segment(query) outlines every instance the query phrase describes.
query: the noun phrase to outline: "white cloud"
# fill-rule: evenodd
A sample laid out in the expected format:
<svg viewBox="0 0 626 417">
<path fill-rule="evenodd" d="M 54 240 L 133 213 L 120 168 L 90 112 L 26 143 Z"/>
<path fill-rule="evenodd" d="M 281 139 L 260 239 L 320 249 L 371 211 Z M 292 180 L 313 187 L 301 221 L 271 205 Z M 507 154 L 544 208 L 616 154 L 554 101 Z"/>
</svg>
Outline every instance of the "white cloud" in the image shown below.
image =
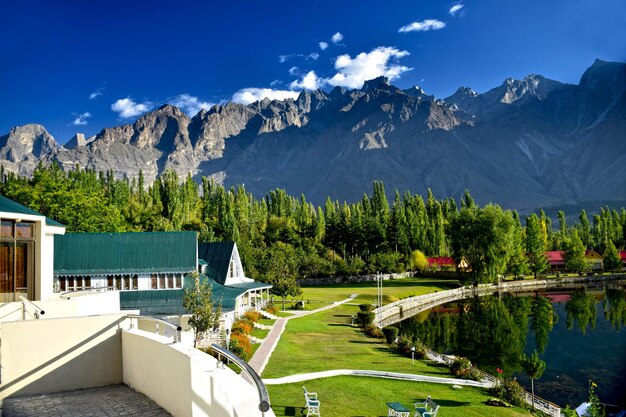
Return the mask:
<svg viewBox="0 0 626 417">
<path fill-rule="evenodd" d="M 249 104 L 267 98 L 271 100 L 284 100 L 288 98 L 296 99 L 300 92 L 284 90 L 277 90 L 266 88 L 245 88 L 234 93 L 231 100 L 234 102 L 244 104 Z"/>
<path fill-rule="evenodd" d="M 331 85 L 352 88 L 361 88 L 365 81 L 381 76 L 385 76 L 392 80 L 398 78 L 403 73 L 412 69 L 408 67 L 392 63 L 394 61 L 409 55 L 409 52 L 399 50 L 393 47 L 378 47 L 368 53 L 363 52 L 352 58 L 347 54 L 338 56 L 335 61 L 335 68 L 338 72 L 331 78 L 324 81 Z"/>
<path fill-rule="evenodd" d="M 83 126 L 88 124 L 88 123 L 87 119 L 91 117 L 92 116 L 90 112 L 83 112 L 85 113 L 77 114 L 75 119 L 71 124 L 75 126 Z"/>
<path fill-rule="evenodd" d="M 314 52 L 310 53 L 307 57 L 304 58 L 310 58 L 314 60 L 317 60 L 319 57 L 319 53 Z"/>
<path fill-rule="evenodd" d="M 280 80 L 276 79 L 277 80 L 273 80 L 270 84 L 270 86 L 274 86 L 282 84 L 282 82 Z"/>
<path fill-rule="evenodd" d="M 153 104 L 149 102 L 139 103 L 134 102 L 132 99 L 127 97 L 123 99 L 119 99 L 111 105 L 111 110 L 118 113 L 119 117 L 124 118 L 124 119 L 134 117 L 144 113 L 150 110 L 153 106 Z"/>
<path fill-rule="evenodd" d="M 195 116 L 201 109 L 207 110 L 211 108 L 214 104 L 209 102 L 201 101 L 196 97 L 190 95 L 186 93 L 174 97 L 169 100 L 171 104 L 179 108 L 191 117 Z"/>
<path fill-rule="evenodd" d="M 310 71 L 305 75 L 303 76 L 301 80 L 295 80 L 290 84 L 290 88 L 296 90 L 316 90 L 320 88 L 326 82 L 319 78 L 314 71 Z"/>
<path fill-rule="evenodd" d="M 295 54 L 279 55 L 278 59 L 280 63 L 283 63 L 293 58 L 303 58 L 306 60 L 312 59 L 316 61 L 319 57 L 319 53 L 315 52 L 313 52 L 309 54 Z"/>
<path fill-rule="evenodd" d="M 416 31 L 423 31 L 438 30 L 442 29 L 447 25 L 443 22 L 435 19 L 427 19 L 420 22 L 414 22 L 408 25 L 402 27 L 397 31 L 401 33 L 406 33 Z"/>
<path fill-rule="evenodd" d="M 453 16 L 464 7 L 464 5 L 460 3 L 459 3 L 452 5 L 449 10 L 449 14 Z"/>
<path fill-rule="evenodd" d="M 329 44 L 327 42 L 321 41 L 323 42 L 319 42 L 319 46 L 320 50 L 324 51 L 325 50 L 329 47 Z"/>
<path fill-rule="evenodd" d="M 293 56 L 291 55 L 279 55 L 279 57 L 278 58 L 280 63 L 284 63 L 285 62 Z"/>
<path fill-rule="evenodd" d="M 103 87 L 99 87 L 90 94 L 89 97 L 90 100 L 93 100 L 102 95 L 105 88 Z"/>
<path fill-rule="evenodd" d="M 296 66 L 292 66 L 288 71 L 290 75 L 295 75 L 299 73 L 299 68 Z"/>
<path fill-rule="evenodd" d="M 340 32 L 336 32 L 331 38 L 332 43 L 337 44 L 343 40 L 344 36 Z"/>
</svg>

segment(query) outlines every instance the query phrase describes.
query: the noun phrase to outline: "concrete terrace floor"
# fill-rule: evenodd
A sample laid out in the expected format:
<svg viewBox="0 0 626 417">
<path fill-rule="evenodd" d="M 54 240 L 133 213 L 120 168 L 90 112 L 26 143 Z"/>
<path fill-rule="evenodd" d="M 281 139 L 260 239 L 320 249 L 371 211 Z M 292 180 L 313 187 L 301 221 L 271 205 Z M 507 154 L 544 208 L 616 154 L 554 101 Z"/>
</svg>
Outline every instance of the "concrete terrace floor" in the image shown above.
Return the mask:
<svg viewBox="0 0 626 417">
<path fill-rule="evenodd" d="M 1 416 L 6 417 L 116 417 L 120 416 L 129 417 L 171 417 L 171 415 L 149 398 L 123 384 L 103 387 L 29 396 L 8 398 L 2 401 Z"/>
</svg>

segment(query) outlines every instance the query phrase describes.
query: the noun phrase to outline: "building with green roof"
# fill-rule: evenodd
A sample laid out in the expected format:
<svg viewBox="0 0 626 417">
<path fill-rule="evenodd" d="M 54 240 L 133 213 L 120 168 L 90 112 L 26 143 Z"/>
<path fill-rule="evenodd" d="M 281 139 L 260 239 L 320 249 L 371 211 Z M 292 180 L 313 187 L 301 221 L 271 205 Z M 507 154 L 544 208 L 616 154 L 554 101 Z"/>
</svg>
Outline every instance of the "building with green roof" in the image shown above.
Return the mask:
<svg viewBox="0 0 626 417">
<path fill-rule="evenodd" d="M 69 233 L 55 238 L 54 271 L 55 292 L 60 294 L 92 288 L 108 288 L 120 291 L 120 305 L 122 309 L 139 310 L 141 314 L 159 316 L 185 315 L 185 311 L 182 305 L 183 290 L 193 284 L 190 272 L 198 270 L 202 279 L 212 285 L 214 301 L 221 303 L 226 329 L 239 316 L 249 310 L 262 308 L 268 300 L 271 285 L 257 282 L 245 276 L 235 242 L 198 243 L 196 232 L 181 231 L 177 232 L 84 233 Z"/>
<path fill-rule="evenodd" d="M 21 204 L 0 195 L 0 302 L 7 302 L 20 301 L 20 297 L 24 297 L 30 300 L 49 300 L 53 295 L 53 271 L 54 237 L 65 233 L 65 226 Z"/>
</svg>

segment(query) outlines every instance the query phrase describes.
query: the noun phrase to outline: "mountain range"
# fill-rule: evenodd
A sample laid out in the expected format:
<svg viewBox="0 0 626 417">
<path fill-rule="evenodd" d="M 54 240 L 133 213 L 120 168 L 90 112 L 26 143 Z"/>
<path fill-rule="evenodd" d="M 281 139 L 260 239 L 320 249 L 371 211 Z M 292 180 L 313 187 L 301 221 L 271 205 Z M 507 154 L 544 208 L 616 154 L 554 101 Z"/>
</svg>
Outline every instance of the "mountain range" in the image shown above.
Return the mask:
<svg viewBox="0 0 626 417">
<path fill-rule="evenodd" d="M 302 92 L 297 99 L 278 101 L 266 99 L 248 105 L 228 103 L 203 110 L 191 118 L 175 106 L 165 105 L 140 117 L 135 123 L 109 128 L 88 139 L 79 133 L 61 147 L 41 124 L 19 125 L 0 138 L 0 162 L 6 170 L 29 176 L 39 162 L 58 163 L 67 170 L 80 166 L 101 171 L 112 170 L 116 177 L 135 177 L 141 169 L 148 183 L 168 168 L 183 177 L 191 173 L 196 179 L 206 175 L 227 186 L 243 183 L 247 190 L 260 197 L 273 188 L 284 188 L 292 195 L 304 194 L 310 202 L 321 203 L 325 198 L 358 201 L 376 179 L 383 181 L 388 192 L 398 189 L 424 194 L 429 187 L 437 197 L 460 197 L 467 188 L 479 203 L 493 202 L 523 211 L 541 207 L 586 202 L 626 201 L 626 64 L 597 60 L 584 73 L 577 85 L 565 84 L 536 75 L 504 80 L 503 84 L 481 94 L 463 86 L 448 98 L 437 99 L 417 87 L 401 90 L 382 77 L 365 82 L 362 89 Z"/>
</svg>

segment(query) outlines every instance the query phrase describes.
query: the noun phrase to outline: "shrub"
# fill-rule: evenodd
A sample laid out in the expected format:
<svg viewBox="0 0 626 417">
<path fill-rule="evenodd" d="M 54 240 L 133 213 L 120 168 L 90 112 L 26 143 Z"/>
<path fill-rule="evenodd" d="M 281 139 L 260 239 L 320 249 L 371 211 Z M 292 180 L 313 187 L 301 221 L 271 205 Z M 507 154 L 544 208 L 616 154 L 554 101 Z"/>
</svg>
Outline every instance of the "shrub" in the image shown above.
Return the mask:
<svg viewBox="0 0 626 417">
<path fill-rule="evenodd" d="M 515 379 L 509 378 L 505 378 L 500 384 L 494 387 L 489 389 L 489 393 L 502 399 L 516 406 L 523 407 L 526 405 L 524 399 L 524 390 Z"/>
<path fill-rule="evenodd" d="M 260 312 L 256 311 L 249 311 L 244 314 L 244 317 L 248 320 L 252 322 L 258 322 L 261 318 L 262 317 Z"/>
<path fill-rule="evenodd" d="M 276 307 L 273 303 L 269 303 L 264 310 L 271 314 L 273 314 L 275 315 L 280 311 L 278 307 Z"/>
<path fill-rule="evenodd" d="M 365 326 L 364 331 L 369 335 L 376 338 L 383 338 L 384 336 L 383 331 L 379 328 L 373 324 L 368 324 L 370 325 Z"/>
<path fill-rule="evenodd" d="M 248 335 L 235 333 L 231 335 L 229 345 L 229 350 L 234 353 L 238 356 L 245 361 L 249 360 L 252 350 L 252 346 Z"/>
<path fill-rule="evenodd" d="M 382 333 L 384 334 L 387 343 L 390 344 L 394 343 L 399 333 L 399 329 L 397 327 L 391 326 L 387 326 L 382 329 Z"/>
<path fill-rule="evenodd" d="M 480 375 L 478 371 L 474 369 L 469 359 L 465 358 L 459 357 L 450 365 L 450 370 L 452 374 L 460 378 L 476 380 L 480 380 Z"/>
<path fill-rule="evenodd" d="M 251 333 L 252 332 L 253 326 L 249 321 L 240 319 L 234 322 L 231 329 L 231 333 L 236 334 L 242 334 L 246 335 Z"/>
<path fill-rule="evenodd" d="M 370 312 L 366 312 L 360 311 L 357 314 L 357 320 L 360 326 L 364 327 L 372 323 L 374 319 L 374 313 Z"/>
<path fill-rule="evenodd" d="M 374 307 L 370 304 L 360 304 L 359 307 L 360 311 L 364 312 L 368 312 L 372 311 Z"/>
<path fill-rule="evenodd" d="M 400 353 L 406 356 L 411 356 L 411 349 L 413 346 L 413 344 L 411 340 L 405 336 L 400 336 L 400 337 L 397 344 L 397 349 L 398 353 Z"/>
</svg>

